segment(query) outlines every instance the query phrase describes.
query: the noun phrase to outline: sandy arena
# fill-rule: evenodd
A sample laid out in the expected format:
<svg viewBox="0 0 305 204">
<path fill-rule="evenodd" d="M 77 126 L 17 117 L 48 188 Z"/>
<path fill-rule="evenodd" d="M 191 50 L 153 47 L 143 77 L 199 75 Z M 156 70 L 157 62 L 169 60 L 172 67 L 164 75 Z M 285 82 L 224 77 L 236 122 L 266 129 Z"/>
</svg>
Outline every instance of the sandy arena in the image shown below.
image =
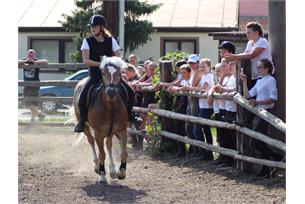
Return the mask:
<svg viewBox="0 0 305 204">
<path fill-rule="evenodd" d="M 285 181 L 278 179 L 269 180 L 245 175 L 237 172 L 230 168 L 219 169 L 211 162 L 191 162 L 184 159 L 166 159 L 154 160 L 145 155 L 144 151 L 136 151 L 129 148 L 129 160 L 127 166 L 127 175 L 126 180 L 110 179 L 107 171 L 108 185 L 97 185 L 98 174 L 94 174 L 91 151 L 86 139 L 82 139 L 79 145 L 73 146 L 76 139 L 71 127 L 50 127 L 35 125 L 29 128 L 19 126 L 19 203 L 61 203 L 65 204 L 74 203 L 148 203 L 221 203 L 285 203 L 286 199 Z M 118 152 L 115 156 L 117 169 L 119 163 Z M 117 145 L 113 151 L 118 151 Z M 108 165 L 105 170 L 108 171 Z"/>
</svg>

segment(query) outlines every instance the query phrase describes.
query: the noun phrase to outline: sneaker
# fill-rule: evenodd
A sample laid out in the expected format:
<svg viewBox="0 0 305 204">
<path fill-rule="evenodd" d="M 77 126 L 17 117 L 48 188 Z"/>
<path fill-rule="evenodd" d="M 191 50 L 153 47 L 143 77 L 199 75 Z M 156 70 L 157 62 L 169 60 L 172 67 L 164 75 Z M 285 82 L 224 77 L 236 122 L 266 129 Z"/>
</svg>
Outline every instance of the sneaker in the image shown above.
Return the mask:
<svg viewBox="0 0 305 204">
<path fill-rule="evenodd" d="M 143 122 L 142 118 L 138 117 L 134 117 L 133 121 L 135 126 L 138 131 Z"/>
</svg>

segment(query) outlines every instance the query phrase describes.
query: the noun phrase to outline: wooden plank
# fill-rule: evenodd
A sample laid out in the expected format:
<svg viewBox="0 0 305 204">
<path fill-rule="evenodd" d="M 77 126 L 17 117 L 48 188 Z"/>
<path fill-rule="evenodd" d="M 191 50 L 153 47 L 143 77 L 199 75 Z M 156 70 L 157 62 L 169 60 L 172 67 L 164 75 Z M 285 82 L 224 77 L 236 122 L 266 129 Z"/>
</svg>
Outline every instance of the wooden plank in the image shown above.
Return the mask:
<svg viewBox="0 0 305 204">
<path fill-rule="evenodd" d="M 21 101 L 36 101 L 40 102 L 45 101 L 52 101 L 66 103 L 72 103 L 73 99 L 73 97 L 18 97 L 18 100 Z"/>
<path fill-rule="evenodd" d="M 229 156 L 241 161 L 244 161 L 256 164 L 265 165 L 271 167 L 275 167 L 279 168 L 286 169 L 286 163 L 282 162 L 272 161 L 263 159 L 259 159 L 252 157 L 241 155 L 240 155 L 238 151 L 221 147 L 213 145 L 200 141 L 192 139 L 176 134 L 161 130 L 159 133 L 162 136 L 170 138 L 174 140 L 199 147 L 210 151 L 217 152 L 221 154 Z M 145 137 L 146 135 L 141 131 L 129 128 L 128 127 L 128 132 L 132 134 L 134 134 Z"/>
<path fill-rule="evenodd" d="M 243 97 L 243 96 L 238 93 L 239 94 L 234 95 L 233 100 L 239 105 L 255 114 L 266 121 L 270 124 L 284 133 L 286 133 L 286 125 L 282 120 L 265 110 L 261 108 L 253 107 L 248 103 L 250 102 Z"/>
<path fill-rule="evenodd" d="M 247 135 L 252 138 L 259 140 L 279 149 L 285 152 L 286 150 L 286 144 L 278 140 L 268 137 L 268 136 L 245 127 L 241 127 L 237 125 L 231 123 L 219 121 L 211 120 L 193 116 L 186 115 L 165 110 L 157 109 L 150 109 L 146 108 L 134 107 L 133 111 L 137 112 L 144 113 L 150 112 L 158 116 L 173 119 L 180 120 L 197 124 L 206 125 L 213 127 L 216 127 L 230 129 L 238 131 Z"/>
<path fill-rule="evenodd" d="M 175 140 L 181 142 L 193 145 L 204 149 L 226 155 L 232 157 L 236 159 L 266 166 L 279 168 L 286 169 L 286 164 L 283 162 L 279 162 L 262 159 L 259 159 L 247 156 L 241 155 L 236 151 L 234 150 L 221 147 L 212 145 L 201 141 L 195 140 L 172 133 L 165 131 L 160 130 L 159 133 L 162 136 L 170 138 Z"/>
<path fill-rule="evenodd" d="M 19 80 L 18 83 L 19 86 L 36 86 L 34 87 L 41 86 L 62 86 L 75 87 L 76 85 L 79 81 L 77 80 L 61 81 L 63 80 L 51 80 L 35 81 L 27 81 Z"/>
<path fill-rule="evenodd" d="M 44 65 L 40 64 L 34 65 L 26 65 L 22 63 L 19 63 L 18 66 L 19 69 L 27 68 L 28 69 L 34 68 L 49 69 L 58 69 L 75 70 L 85 69 L 89 68 L 89 66 L 82 63 L 51 63 Z"/>
</svg>

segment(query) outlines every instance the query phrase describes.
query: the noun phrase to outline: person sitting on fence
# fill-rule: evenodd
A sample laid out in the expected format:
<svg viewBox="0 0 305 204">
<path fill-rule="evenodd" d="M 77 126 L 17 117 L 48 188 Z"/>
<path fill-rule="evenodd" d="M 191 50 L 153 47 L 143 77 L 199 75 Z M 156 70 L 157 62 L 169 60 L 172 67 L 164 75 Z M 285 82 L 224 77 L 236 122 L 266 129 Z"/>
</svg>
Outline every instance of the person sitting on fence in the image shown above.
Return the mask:
<svg viewBox="0 0 305 204">
<path fill-rule="evenodd" d="M 110 32 L 105 28 L 106 24 L 106 20 L 103 16 L 99 15 L 95 15 L 90 18 L 88 25 L 90 29 L 92 36 L 86 37 L 83 41 L 81 48 L 83 61 L 86 65 L 90 66 L 89 71 L 89 77 L 81 92 L 80 96 L 78 100 L 78 104 L 80 112 L 80 116 L 79 121 L 74 130 L 74 132 L 78 133 L 83 132 L 85 127 L 85 123 L 87 119 L 88 113 L 88 108 L 86 103 L 87 99 L 87 94 L 91 86 L 100 83 L 102 79 L 102 73 L 99 67 L 101 63 L 101 57 L 104 56 L 110 57 L 112 56 L 116 56 L 120 57 L 120 47 L 112 36 Z M 129 99 L 128 104 L 126 103 L 129 121 L 133 121 L 137 127 L 142 123 L 141 119 L 137 118 L 134 114 L 132 110 L 133 104 L 134 93 L 132 89 L 125 80 L 121 79 L 120 84 L 120 89 L 126 89 L 128 93 Z"/>
<path fill-rule="evenodd" d="M 210 59 L 204 58 L 202 59 L 201 59 L 199 64 L 199 68 L 203 70 L 203 74 L 202 77 L 199 82 L 199 86 L 197 87 L 192 87 L 187 85 L 183 86 L 182 90 L 196 91 L 207 92 L 214 86 L 214 77 L 212 73 L 211 72 L 211 64 Z M 205 142 L 213 145 L 213 141 L 210 127 L 206 125 L 203 125 L 197 124 L 193 126 L 193 131 L 194 139 Z M 213 113 L 213 106 L 207 103 L 207 99 L 203 98 L 199 98 L 199 113 L 197 116 L 202 118 L 209 119 Z M 212 160 L 213 160 L 213 153 L 210 151 L 206 151 L 199 149 L 195 155 L 195 159 Z M 204 130 L 204 134 L 203 136 L 202 129 Z"/>
<path fill-rule="evenodd" d="M 220 111 L 220 99 L 213 99 L 213 96 L 212 96 L 215 91 L 214 86 L 209 90 L 208 95 L 207 102 L 209 105 L 213 105 L 213 109 L 216 121 L 223 121 L 222 118 L 222 114 Z M 222 76 L 223 70 L 224 65 L 221 63 L 217 63 L 215 66 L 215 73 L 216 79 L 215 83 L 217 84 Z M 217 133 L 216 134 L 217 141 L 219 146 L 223 147 L 223 142 L 225 138 L 225 136 L 223 133 L 224 128 L 216 128 Z M 223 158 L 221 154 L 217 159 L 215 164 L 219 164 L 223 163 Z"/>
<path fill-rule="evenodd" d="M 171 86 L 177 86 L 181 84 L 179 83 L 183 80 L 182 79 L 180 72 L 180 67 L 185 64 L 186 64 L 186 61 L 185 60 L 181 60 L 175 63 L 175 67 L 177 75 L 177 77 L 171 82 L 157 82 L 157 84 L 155 86 L 155 90 L 158 90 L 162 88 L 167 88 Z"/>
<path fill-rule="evenodd" d="M 273 70 L 273 66 L 272 62 L 268 59 L 262 59 L 258 62 L 257 67 L 258 73 L 263 77 L 259 79 L 254 86 L 249 92 L 248 90 L 247 81 L 247 77 L 244 73 L 240 73 L 240 77 L 243 82 L 243 93 L 246 99 L 250 99 L 249 101 L 252 106 L 261 108 L 271 112 L 273 108 L 275 103 L 278 99 L 277 90 L 277 84 L 275 79 L 272 75 Z M 268 147 L 266 143 L 254 139 L 254 145 L 257 150 L 261 152 L 262 159 L 270 159 L 269 156 L 276 160 L 280 161 L 281 157 L 275 153 Z M 257 122 L 255 126 L 254 130 L 259 132 L 263 134 L 267 134 L 268 126 L 269 128 L 269 123 L 262 119 L 257 116 L 256 117 Z M 270 168 L 264 165 L 259 175 L 264 176 L 268 176 L 270 172 Z M 254 96 L 256 96 L 256 99 L 253 99 Z"/>
<path fill-rule="evenodd" d="M 183 64 L 180 68 L 181 81 L 179 86 L 171 86 L 167 88 L 170 93 L 174 93 L 182 89 L 182 86 L 187 85 L 189 82 L 191 71 L 191 70 L 188 64 Z M 186 114 L 187 105 L 188 101 L 188 96 L 179 95 L 177 96 L 176 97 L 175 104 L 175 108 L 177 113 Z M 185 122 L 180 120 L 175 120 L 175 133 L 179 135 L 184 136 L 186 135 L 185 130 Z M 178 152 L 177 157 L 181 157 L 186 155 L 186 148 L 184 143 L 180 142 L 178 142 Z"/>
<path fill-rule="evenodd" d="M 28 101 L 24 103 L 26 104 L 26 106 L 30 109 L 31 113 L 31 122 L 34 122 L 36 116 L 38 117 L 41 122 L 45 119 L 45 114 L 41 111 L 39 109 L 39 103 L 36 101 Z M 27 58 L 18 61 L 18 63 L 21 63 L 26 65 L 43 64 L 48 64 L 48 62 L 46 59 L 42 59 L 38 60 L 36 57 L 36 51 L 33 49 L 29 49 L 27 53 Z M 34 68 L 25 68 L 23 69 L 24 81 L 39 81 L 39 73 L 40 69 L 38 68 L 32 69 Z M 39 91 L 40 87 L 38 86 L 25 86 L 23 90 L 24 96 L 25 97 L 39 97 Z"/>
<path fill-rule="evenodd" d="M 230 61 L 224 68 L 224 75 L 226 76 L 224 80 L 226 82 L 223 86 L 219 85 L 219 84 L 215 86 L 215 91 L 218 92 L 222 93 L 227 92 L 235 92 L 236 90 L 236 65 L 234 61 Z M 230 100 L 225 100 L 225 115 L 223 118 L 224 122 L 227 122 L 232 123 L 236 121 L 236 113 L 237 109 L 236 104 L 234 101 Z M 224 134 L 223 147 L 231 149 L 236 150 L 236 131 L 234 130 L 226 130 Z M 223 156 L 224 158 L 224 164 L 225 164 L 229 166 L 233 166 L 234 164 L 234 159 L 228 156 Z"/>
</svg>

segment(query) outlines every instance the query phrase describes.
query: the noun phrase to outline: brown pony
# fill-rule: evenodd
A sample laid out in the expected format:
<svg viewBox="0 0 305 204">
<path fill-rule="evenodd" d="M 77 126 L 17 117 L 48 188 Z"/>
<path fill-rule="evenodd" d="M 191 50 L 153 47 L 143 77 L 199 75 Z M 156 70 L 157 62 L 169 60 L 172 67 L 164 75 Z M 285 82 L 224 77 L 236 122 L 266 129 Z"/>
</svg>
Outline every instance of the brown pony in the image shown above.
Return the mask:
<svg viewBox="0 0 305 204">
<path fill-rule="evenodd" d="M 85 128 L 84 133 L 87 137 L 87 139 L 92 149 L 95 172 L 100 175 L 99 183 L 107 183 L 106 179 L 105 162 L 104 140 L 106 137 L 106 144 L 109 155 L 109 167 L 110 177 L 113 178 L 124 179 L 126 176 L 126 167 L 128 154 L 127 151 L 127 128 L 128 120 L 126 107 L 119 93 L 119 86 L 121 73 L 121 69 L 127 68 L 127 64 L 119 57 L 104 57 L 101 63 L 100 68 L 103 74 L 103 82 L 100 86 L 92 105 L 89 108 L 88 117 Z M 112 155 L 112 138 L 115 134 L 119 141 L 121 152 L 121 164 L 117 173 L 116 173 Z M 81 80 L 76 87 L 74 93 L 73 105 L 77 119 L 79 120 L 79 111 L 77 101 L 81 90 L 86 80 Z M 99 156 L 97 157 L 95 146 L 95 141 L 99 151 Z M 94 136 L 91 134 L 90 127 L 94 130 Z"/>
</svg>

